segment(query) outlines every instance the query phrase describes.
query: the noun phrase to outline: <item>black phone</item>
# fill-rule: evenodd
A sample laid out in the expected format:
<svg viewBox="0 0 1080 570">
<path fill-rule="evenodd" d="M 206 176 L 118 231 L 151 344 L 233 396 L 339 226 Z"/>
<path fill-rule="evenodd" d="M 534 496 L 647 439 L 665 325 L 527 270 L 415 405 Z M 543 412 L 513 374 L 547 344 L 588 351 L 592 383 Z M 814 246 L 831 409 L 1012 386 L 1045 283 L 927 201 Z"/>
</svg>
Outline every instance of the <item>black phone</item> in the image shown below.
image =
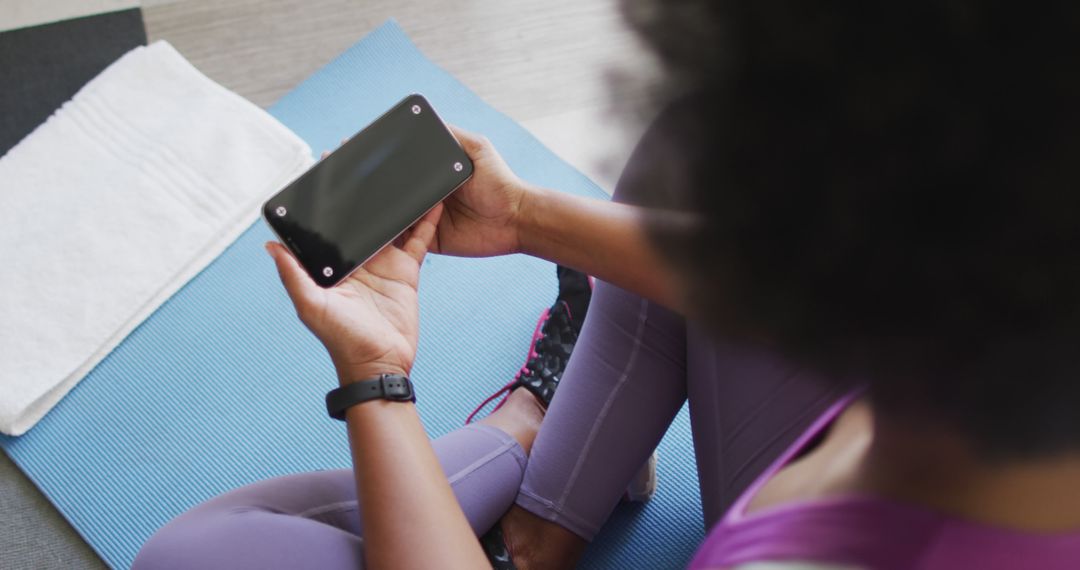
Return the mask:
<svg viewBox="0 0 1080 570">
<path fill-rule="evenodd" d="M 329 288 L 344 279 L 470 178 L 473 172 L 473 164 L 456 139 L 428 101 L 418 93 L 405 98 L 267 201 L 263 207 L 263 217 L 280 240 L 293 254 L 317 284 Z"/>
</svg>

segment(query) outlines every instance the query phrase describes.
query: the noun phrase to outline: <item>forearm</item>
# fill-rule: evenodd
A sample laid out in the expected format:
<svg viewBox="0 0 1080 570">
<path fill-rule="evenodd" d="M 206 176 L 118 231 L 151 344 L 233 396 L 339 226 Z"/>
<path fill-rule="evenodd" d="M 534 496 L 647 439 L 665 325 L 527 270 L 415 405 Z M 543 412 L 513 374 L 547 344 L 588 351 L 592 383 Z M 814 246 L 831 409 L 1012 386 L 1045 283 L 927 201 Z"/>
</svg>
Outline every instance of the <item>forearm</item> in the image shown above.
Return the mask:
<svg viewBox="0 0 1080 570">
<path fill-rule="evenodd" d="M 413 404 L 378 400 L 352 406 L 346 415 L 364 531 L 366 568 L 487 568 L 488 563 L 455 497 L 432 448 Z"/>
<path fill-rule="evenodd" d="M 519 239 L 522 252 L 576 269 L 677 310 L 680 306 L 674 279 L 650 244 L 643 228 L 644 209 L 638 207 L 612 202 L 586 198 L 547 189 L 529 188 L 523 197 L 519 222 Z"/>
</svg>

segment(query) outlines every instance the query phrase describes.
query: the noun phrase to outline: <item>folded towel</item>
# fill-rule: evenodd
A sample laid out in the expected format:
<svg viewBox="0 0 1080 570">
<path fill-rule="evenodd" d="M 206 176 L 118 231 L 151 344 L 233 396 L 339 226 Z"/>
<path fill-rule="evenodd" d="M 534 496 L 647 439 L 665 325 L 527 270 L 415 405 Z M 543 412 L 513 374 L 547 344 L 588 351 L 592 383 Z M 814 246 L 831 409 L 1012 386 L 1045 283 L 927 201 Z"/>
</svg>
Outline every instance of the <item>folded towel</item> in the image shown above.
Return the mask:
<svg viewBox="0 0 1080 570">
<path fill-rule="evenodd" d="M 0 370 L 0 432 L 19 436 L 31 427 L 152 312 L 221 253 L 257 216 L 259 203 L 312 164 L 311 150 L 301 139 L 262 110 L 202 75 L 164 41 L 129 51 L 88 84 L 0 160 Z"/>
</svg>

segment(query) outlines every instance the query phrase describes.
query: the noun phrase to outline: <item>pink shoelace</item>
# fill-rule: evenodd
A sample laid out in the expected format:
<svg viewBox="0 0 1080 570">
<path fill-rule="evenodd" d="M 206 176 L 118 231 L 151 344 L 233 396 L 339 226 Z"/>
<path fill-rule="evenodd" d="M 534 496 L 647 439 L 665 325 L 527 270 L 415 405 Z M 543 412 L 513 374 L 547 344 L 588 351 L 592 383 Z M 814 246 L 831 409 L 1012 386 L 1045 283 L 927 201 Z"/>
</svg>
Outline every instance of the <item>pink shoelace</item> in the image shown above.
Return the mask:
<svg viewBox="0 0 1080 570">
<path fill-rule="evenodd" d="M 502 407 L 508 398 L 511 391 L 516 386 L 521 375 L 527 371 L 528 362 L 538 356 L 536 349 L 538 342 L 543 336 L 542 330 L 543 326 L 548 320 L 550 309 L 545 309 L 538 320 L 531 340 L 529 350 L 526 357 L 525 362 L 511 381 L 504 385 L 497 391 L 487 398 L 472 411 L 467 418 L 465 424 L 470 424 L 479 413 L 493 401 L 502 396 L 502 400 L 492 409 L 492 412 L 496 411 Z"/>
</svg>

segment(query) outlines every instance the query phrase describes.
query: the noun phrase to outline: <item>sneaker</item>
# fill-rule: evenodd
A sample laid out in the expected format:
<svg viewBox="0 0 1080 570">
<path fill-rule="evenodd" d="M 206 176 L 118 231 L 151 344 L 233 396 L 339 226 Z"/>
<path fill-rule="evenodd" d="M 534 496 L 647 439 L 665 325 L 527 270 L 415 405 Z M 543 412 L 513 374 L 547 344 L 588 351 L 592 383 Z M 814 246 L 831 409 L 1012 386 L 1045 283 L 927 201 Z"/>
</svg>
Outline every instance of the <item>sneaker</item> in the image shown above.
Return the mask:
<svg viewBox="0 0 1080 570">
<path fill-rule="evenodd" d="M 533 394 L 545 408 L 550 404 L 579 335 L 588 307 L 592 292 L 592 279 L 585 274 L 558 265 L 559 293 L 554 304 L 540 315 L 534 331 L 525 363 L 512 380 L 480 404 L 467 418 L 466 424 L 470 423 L 494 400 L 503 397 L 492 411 L 499 409 L 505 402 L 510 392 L 519 387 L 524 388 Z"/>
<path fill-rule="evenodd" d="M 498 521 L 490 530 L 479 538 L 481 546 L 484 551 L 493 570 L 517 570 L 505 541 L 505 538 L 501 528 L 501 521 Z"/>
<path fill-rule="evenodd" d="M 655 449 L 646 462 L 631 481 L 624 494 L 622 500 L 625 502 L 647 502 L 653 497 L 656 491 L 658 482 L 656 469 L 657 461 L 657 453 Z"/>
</svg>

